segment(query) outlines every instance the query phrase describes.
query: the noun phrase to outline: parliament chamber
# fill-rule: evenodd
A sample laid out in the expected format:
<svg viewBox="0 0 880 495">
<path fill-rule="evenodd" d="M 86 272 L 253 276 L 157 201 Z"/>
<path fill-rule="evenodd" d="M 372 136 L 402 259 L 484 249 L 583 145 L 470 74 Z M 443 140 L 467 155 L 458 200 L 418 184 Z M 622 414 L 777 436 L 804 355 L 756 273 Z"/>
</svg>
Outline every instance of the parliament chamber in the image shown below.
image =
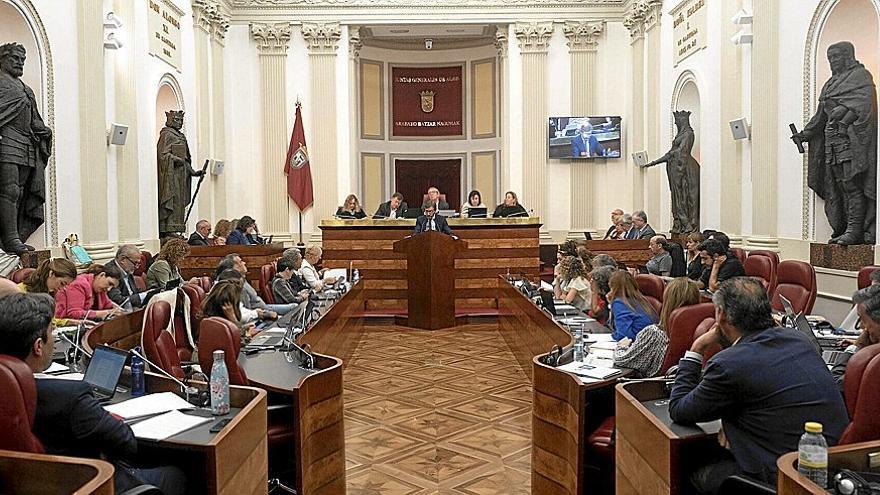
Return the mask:
<svg viewBox="0 0 880 495">
<path fill-rule="evenodd" d="M 0 493 L 19 494 L 582 495 L 875 493 L 880 483 L 880 252 L 876 231 L 880 0 L 186 0 L 0 0 L 0 457 Z"/>
</svg>

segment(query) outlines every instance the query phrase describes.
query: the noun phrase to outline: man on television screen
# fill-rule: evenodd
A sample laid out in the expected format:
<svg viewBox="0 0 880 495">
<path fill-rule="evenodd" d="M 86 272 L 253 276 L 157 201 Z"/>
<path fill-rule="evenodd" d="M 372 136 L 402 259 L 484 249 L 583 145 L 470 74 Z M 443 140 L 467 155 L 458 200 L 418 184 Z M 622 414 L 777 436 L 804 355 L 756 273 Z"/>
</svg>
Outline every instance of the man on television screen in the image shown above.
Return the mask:
<svg viewBox="0 0 880 495">
<path fill-rule="evenodd" d="M 583 158 L 599 156 L 605 156 L 605 151 L 601 146 L 596 137 L 592 135 L 593 126 L 588 122 L 583 124 L 579 128 L 579 133 L 575 136 L 571 138 L 572 156 L 576 158 Z"/>
</svg>

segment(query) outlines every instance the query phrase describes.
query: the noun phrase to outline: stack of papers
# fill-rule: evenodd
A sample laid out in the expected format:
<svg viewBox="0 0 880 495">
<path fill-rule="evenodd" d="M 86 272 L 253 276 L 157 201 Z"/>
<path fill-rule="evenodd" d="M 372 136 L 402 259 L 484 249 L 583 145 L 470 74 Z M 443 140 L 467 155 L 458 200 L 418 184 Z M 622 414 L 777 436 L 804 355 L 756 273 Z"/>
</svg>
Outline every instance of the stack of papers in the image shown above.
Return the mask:
<svg viewBox="0 0 880 495">
<path fill-rule="evenodd" d="M 159 441 L 171 437 L 196 426 L 212 421 L 212 418 L 208 418 L 184 414 L 176 410 L 139 422 L 130 426 L 136 438 Z"/>
<path fill-rule="evenodd" d="M 195 407 L 179 396 L 171 392 L 164 392 L 162 393 L 150 394 L 103 407 L 110 413 L 125 420 L 130 420 L 136 418 L 160 414 L 175 410 L 184 409 L 191 409 Z"/>
<path fill-rule="evenodd" d="M 596 348 L 596 345 L 601 345 L 601 343 L 595 344 L 589 348 L 589 356 L 593 356 L 593 359 L 613 360 L 614 351 L 610 349 Z"/>
<path fill-rule="evenodd" d="M 590 349 L 591 353 L 595 350 L 599 350 L 600 349 L 614 351 L 617 347 L 617 342 L 610 340 L 601 340 L 591 344 Z"/>
<path fill-rule="evenodd" d="M 586 334 L 584 336 L 585 341 L 589 343 L 604 342 L 615 342 L 612 337 L 612 333 L 599 334 L 592 333 Z"/>
<path fill-rule="evenodd" d="M 621 373 L 621 371 L 613 368 L 596 366 L 583 362 L 579 362 L 575 361 L 559 367 L 558 369 L 575 374 L 579 376 L 600 380 L 603 380 L 612 377 Z"/>
</svg>

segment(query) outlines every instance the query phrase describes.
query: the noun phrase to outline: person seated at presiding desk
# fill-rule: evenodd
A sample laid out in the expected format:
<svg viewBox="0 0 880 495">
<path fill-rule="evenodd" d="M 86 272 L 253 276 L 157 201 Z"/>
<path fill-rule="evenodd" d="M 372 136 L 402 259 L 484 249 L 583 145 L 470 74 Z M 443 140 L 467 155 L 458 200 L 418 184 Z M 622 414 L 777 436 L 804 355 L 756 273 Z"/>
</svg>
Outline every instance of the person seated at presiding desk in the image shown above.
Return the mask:
<svg viewBox="0 0 880 495">
<path fill-rule="evenodd" d="M 218 317 L 223 318 L 231 322 L 239 328 L 241 337 L 245 342 L 258 332 L 253 322 L 247 322 L 243 313 L 248 310 L 241 305 L 241 282 L 233 276 L 229 279 L 222 280 L 215 283 L 202 304 L 201 313 L 203 318 L 212 317 Z M 238 274 L 233 269 L 223 273 Z"/>
<path fill-rule="evenodd" d="M 620 218 L 619 224 L 620 234 L 617 238 L 619 240 L 631 240 L 639 238 L 639 230 L 633 226 L 633 218 L 631 214 L 624 213 Z"/>
<path fill-rule="evenodd" d="M 462 204 L 460 211 L 460 216 L 463 218 L 470 218 L 470 208 L 486 208 L 482 201 L 481 197 L 481 193 L 477 190 L 473 190 L 468 194 L 468 198 L 466 202 Z"/>
<path fill-rule="evenodd" d="M 437 211 L 435 205 L 428 200 L 423 206 L 424 215 L 419 216 L 416 222 L 413 234 L 418 234 L 427 231 L 438 231 L 448 235 L 454 235 L 446 220 L 442 215 L 435 214 Z"/>
<path fill-rule="evenodd" d="M 852 297 L 863 330 L 855 341 L 846 340 L 842 341 L 849 344 L 844 351 L 843 358 L 832 368 L 831 372 L 838 384 L 841 394 L 844 390 L 844 378 L 848 362 L 853 355 L 868 346 L 880 343 L 880 285 L 873 284 L 854 293 Z"/>
<path fill-rule="evenodd" d="M 46 294 L 19 294 L 2 295 L 0 305 L 4 308 L 0 315 L 0 354 L 8 354 L 23 361 L 35 372 L 37 399 L 33 432 L 42 444 L 47 454 L 106 459 L 114 465 L 114 486 L 116 494 L 144 484 L 154 485 L 167 495 L 186 494 L 186 478 L 182 470 L 174 466 L 138 467 L 131 462 L 136 457 L 138 444 L 130 427 L 104 410 L 92 394 L 91 386 L 84 381 L 55 379 L 41 373 L 51 365 L 55 342 L 51 322 L 55 302 Z"/>
<path fill-rule="evenodd" d="M 709 239 L 700 245 L 700 251 L 704 266 L 699 283 L 701 284 L 701 289 L 705 289 L 710 292 L 714 292 L 722 282 L 732 278 L 746 275 L 743 265 L 737 257 L 730 254 L 720 241 L 715 239 Z"/>
<path fill-rule="evenodd" d="M 686 278 L 676 278 L 669 283 L 663 294 L 663 303 L 658 323 L 650 325 L 641 330 L 634 341 L 626 338 L 620 340 L 614 352 L 614 367 L 634 369 L 641 377 L 652 377 L 667 370 L 660 369 L 665 357 L 669 341 L 669 318 L 673 311 L 679 308 L 700 303 L 700 293 L 696 283 Z"/>
<path fill-rule="evenodd" d="M 583 262 L 580 258 L 573 256 L 566 256 L 559 265 L 559 276 L 554 279 L 554 297 L 562 300 L 567 304 L 569 304 L 584 312 L 589 311 L 592 301 L 592 295 L 590 283 L 587 279 L 588 274 L 585 270 Z"/>
<path fill-rule="evenodd" d="M 394 219 L 403 218 L 408 209 L 408 205 L 404 200 L 404 196 L 398 192 L 394 192 L 389 201 L 380 204 L 372 218 L 375 219 Z M 338 211 L 336 215 L 340 215 Z"/>
<path fill-rule="evenodd" d="M 617 239 L 619 234 L 618 225 L 620 218 L 623 216 L 624 212 L 621 208 L 616 208 L 610 212 L 611 222 L 611 226 L 607 230 L 602 240 Z"/>
<path fill-rule="evenodd" d="M 687 235 L 686 247 L 687 251 L 686 257 L 687 269 L 686 273 L 688 278 L 695 281 L 699 280 L 702 275 L 703 269 L 703 261 L 700 253 L 699 246 L 704 240 L 704 236 L 699 232 L 693 232 Z"/>
<path fill-rule="evenodd" d="M 88 320 L 102 320 L 123 313 L 122 309 L 114 304 L 108 297 L 107 292 L 118 285 L 122 275 L 116 266 L 95 264 L 90 267 L 88 271 L 80 275 L 71 283 L 56 293 L 55 317 Z"/>
<path fill-rule="evenodd" d="M 698 493 L 716 493 L 720 485 L 729 475 L 742 474 L 776 486 L 776 460 L 784 453 L 796 450 L 806 422 L 820 422 L 823 426 L 823 433 L 829 446 L 836 444 L 849 420 L 842 397 L 824 362 L 811 343 L 795 330 L 775 326 L 767 293 L 761 283 L 748 277 L 737 277 L 722 283 L 713 296 L 717 322 L 714 328 L 697 338 L 681 360 L 670 398 L 669 413 L 673 421 L 683 424 L 721 420 L 723 433 L 720 443 L 727 448 L 719 448 L 714 459 L 696 470 L 690 478 Z M 704 352 L 719 344 L 723 349 L 708 360 L 701 378 Z"/>
<path fill-rule="evenodd" d="M 207 220 L 203 219 L 197 222 L 195 231 L 190 236 L 187 243 L 192 246 L 210 246 L 211 223 Z"/>
<path fill-rule="evenodd" d="M 649 239 L 656 235 L 655 231 L 648 223 L 648 219 L 646 213 L 640 209 L 632 213 L 632 227 L 638 231 L 633 238 L 638 239 Z"/>
<path fill-rule="evenodd" d="M 148 289 L 152 289 L 156 288 L 163 290 L 167 287 L 169 282 L 177 281 L 178 286 L 183 281 L 177 264 L 190 254 L 190 245 L 181 239 L 174 238 L 167 241 L 160 251 L 156 259 L 146 272 L 146 284 Z"/>
<path fill-rule="evenodd" d="M 227 244 L 227 237 L 231 232 L 233 228 L 232 222 L 226 219 L 221 219 L 216 224 L 214 228 L 213 236 L 210 240 L 210 244 L 213 246 L 221 246 Z"/>
<path fill-rule="evenodd" d="M 658 317 L 653 307 L 640 291 L 633 276 L 625 270 L 617 270 L 610 278 L 609 283 L 610 291 L 607 298 L 611 301 L 611 314 L 610 321 L 613 329 L 612 336 L 613 340 L 618 341 L 624 338 L 635 340 L 639 332 L 646 327 L 658 322 Z"/>
<path fill-rule="evenodd" d="M 428 188 L 427 193 L 428 198 L 427 199 L 422 206 L 423 212 L 426 204 L 429 203 L 433 204 L 435 206 L 435 210 L 450 210 L 450 205 L 445 201 L 440 199 L 441 194 L 438 188 L 432 186 Z"/>
<path fill-rule="evenodd" d="M 525 208 L 520 204 L 519 204 L 517 196 L 513 191 L 507 191 L 505 194 L 504 202 L 497 206 L 493 214 L 493 218 L 514 217 L 528 217 L 529 215 Z"/>
<path fill-rule="evenodd" d="M 343 205 L 338 208 L 334 216 L 338 218 L 347 219 L 361 219 L 366 218 L 366 214 L 363 210 L 356 195 L 350 193 L 345 199 Z"/>
<path fill-rule="evenodd" d="M 321 259 L 323 252 L 322 247 L 315 245 L 308 245 L 305 250 L 305 254 L 302 256 L 303 260 L 299 269 L 299 274 L 303 281 L 314 291 L 319 292 L 323 290 L 325 286 L 335 284 L 337 279 L 333 277 L 326 277 L 325 274 L 327 270 L 326 268 L 319 270 L 316 267 Z M 294 249 L 289 249 L 284 252 L 285 257 L 289 253 L 294 259 L 297 254 L 291 252 Z"/>
<path fill-rule="evenodd" d="M 670 245 L 664 236 L 656 235 L 650 238 L 649 249 L 652 254 L 652 258 L 647 261 L 646 266 L 647 273 L 661 276 L 670 276 L 673 265 L 673 260 L 671 255 L 668 250 Z"/>
<path fill-rule="evenodd" d="M 262 239 L 258 236 L 256 221 L 251 217 L 246 215 L 239 219 L 234 230 L 231 231 L 227 237 L 226 242 L 227 245 L 254 245 L 261 244 Z"/>
<path fill-rule="evenodd" d="M 609 304 L 607 299 L 610 288 L 609 282 L 611 277 L 617 270 L 615 262 L 614 266 L 603 265 L 595 268 L 590 272 L 591 291 L 592 295 L 591 308 L 588 313 L 589 316 L 597 320 L 600 325 L 606 325 L 610 314 Z M 597 258 L 604 255 L 599 255 L 594 258 L 594 263 Z"/>
</svg>

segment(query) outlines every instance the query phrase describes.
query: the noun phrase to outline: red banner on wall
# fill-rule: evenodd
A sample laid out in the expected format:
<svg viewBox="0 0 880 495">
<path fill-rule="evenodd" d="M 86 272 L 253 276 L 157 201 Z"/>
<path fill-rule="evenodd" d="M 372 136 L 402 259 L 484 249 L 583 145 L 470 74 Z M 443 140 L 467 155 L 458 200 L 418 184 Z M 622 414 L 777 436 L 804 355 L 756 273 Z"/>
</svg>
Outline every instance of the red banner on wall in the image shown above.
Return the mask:
<svg viewBox="0 0 880 495">
<path fill-rule="evenodd" d="M 461 66 L 448 67 L 392 67 L 392 136 L 463 136 L 463 86 Z"/>
</svg>

